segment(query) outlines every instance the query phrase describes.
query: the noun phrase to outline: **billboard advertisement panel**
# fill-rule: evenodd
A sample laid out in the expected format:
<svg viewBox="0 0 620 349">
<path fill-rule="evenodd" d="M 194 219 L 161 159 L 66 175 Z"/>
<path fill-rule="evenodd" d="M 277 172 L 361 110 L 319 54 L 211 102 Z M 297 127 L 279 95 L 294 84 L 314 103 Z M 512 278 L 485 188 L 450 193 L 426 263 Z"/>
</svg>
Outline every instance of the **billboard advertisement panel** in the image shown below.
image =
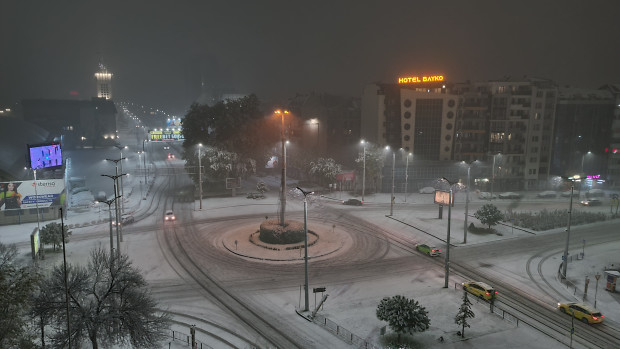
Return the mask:
<svg viewBox="0 0 620 349">
<path fill-rule="evenodd" d="M 62 153 L 61 147 L 59 143 L 46 143 L 48 144 L 28 145 L 28 150 L 30 162 L 30 168 L 35 169 L 51 168 L 58 167 L 62 166 L 63 162 Z"/>
<path fill-rule="evenodd" d="M 28 209 L 37 207 L 41 208 L 64 204 L 65 194 L 64 192 L 65 188 L 63 179 L 39 179 L 37 180 L 4 182 L 0 182 L 0 211 L 15 209 Z"/>
</svg>

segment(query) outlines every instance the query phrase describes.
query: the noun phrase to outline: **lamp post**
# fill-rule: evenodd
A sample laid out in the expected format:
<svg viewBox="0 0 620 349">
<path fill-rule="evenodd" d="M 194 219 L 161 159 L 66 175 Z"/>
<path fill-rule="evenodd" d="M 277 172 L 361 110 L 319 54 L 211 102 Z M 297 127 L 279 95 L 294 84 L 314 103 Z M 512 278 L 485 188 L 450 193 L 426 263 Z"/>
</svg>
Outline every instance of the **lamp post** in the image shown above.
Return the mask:
<svg viewBox="0 0 620 349">
<path fill-rule="evenodd" d="M 126 174 L 116 175 L 114 176 L 103 174 L 101 176 L 109 177 L 109 178 L 113 179 L 114 187 L 115 198 L 114 201 L 115 206 L 116 224 L 115 223 L 116 228 L 117 242 L 117 253 L 120 257 L 120 243 L 122 240 L 121 236 L 119 232 L 119 225 L 120 227 L 119 220 L 118 208 L 117 199 L 121 197 L 117 194 L 117 179 L 121 176 L 125 175 Z"/>
<path fill-rule="evenodd" d="M 113 254 L 113 237 L 112 222 L 111 207 L 112 203 L 114 203 L 118 197 L 115 197 L 109 200 L 99 200 L 100 203 L 104 203 L 108 205 L 109 211 L 109 221 L 110 241 L 110 251 L 111 257 Z"/>
<path fill-rule="evenodd" d="M 284 220 L 286 204 L 286 169 L 285 144 L 284 123 L 284 119 L 285 115 L 290 113 L 286 110 L 276 110 L 275 114 L 281 117 L 281 153 L 282 157 L 281 164 L 281 194 L 280 199 L 281 203 L 280 220 L 280 225 L 284 227 Z"/>
<path fill-rule="evenodd" d="M 470 175 L 471 165 L 477 160 L 474 160 L 474 161 L 468 164 L 466 162 L 467 166 L 467 173 L 466 194 L 466 201 L 464 219 L 464 236 L 463 243 L 464 245 L 467 241 L 468 221 L 468 206 L 470 201 L 469 197 L 470 179 Z"/>
<path fill-rule="evenodd" d="M 313 124 L 317 126 L 317 139 L 316 144 L 317 150 L 319 153 L 320 155 L 320 125 L 319 120 L 315 118 L 311 120 L 311 124 Z"/>
<path fill-rule="evenodd" d="M 362 139 L 360 143 L 361 143 L 363 147 L 363 169 L 362 188 L 362 203 L 364 200 L 365 189 L 366 165 L 366 142 L 363 140 Z"/>
<path fill-rule="evenodd" d="M 125 159 L 125 158 L 120 157 L 122 158 L 116 159 L 106 159 L 106 161 L 110 161 L 115 163 L 115 171 L 114 186 L 115 184 L 114 191 L 114 195 L 116 196 L 120 196 L 122 197 L 119 187 L 118 182 L 118 178 L 124 176 L 122 175 L 119 176 L 118 169 L 118 163 Z M 115 203 L 115 207 L 117 227 L 117 233 L 119 234 L 121 242 L 123 240 L 122 233 L 122 227 L 119 226 L 119 222 L 120 222 L 119 218 L 121 215 L 119 205 Z M 122 198 L 121 200 L 121 204 L 120 206 L 122 206 Z"/>
<path fill-rule="evenodd" d="M 199 169 L 198 167 L 199 173 L 199 187 L 200 203 L 199 207 L 201 211 L 202 209 L 202 199 L 203 195 L 202 190 L 202 175 L 201 156 L 201 151 L 202 145 L 200 142 L 198 145 L 198 155 Z"/>
<path fill-rule="evenodd" d="M 567 179 L 571 181 L 571 188 L 570 201 L 568 213 L 568 219 L 567 230 L 566 228 L 567 233 L 565 247 L 562 259 L 563 259 L 562 268 L 562 275 L 566 280 L 567 272 L 568 256 L 568 252 L 570 237 L 570 233 L 572 213 L 572 209 L 574 189 L 574 183 L 575 179 L 579 179 L 579 175 L 571 178 Z"/>
<path fill-rule="evenodd" d="M 144 181 L 145 187 L 146 189 L 147 181 L 147 172 L 146 161 L 145 142 L 148 140 L 143 140 L 142 145 L 142 151 L 144 155 L 143 159 L 144 169 Z M 146 193 L 144 199 L 146 198 L 146 195 L 148 195 L 148 190 L 146 190 Z"/>
<path fill-rule="evenodd" d="M 447 237 L 446 241 L 447 243 L 446 249 L 445 266 L 445 283 L 444 288 L 448 288 L 449 280 L 449 267 L 450 261 L 449 263 L 450 241 L 451 217 L 452 195 L 453 195 L 452 186 L 454 184 L 444 177 L 440 179 L 449 184 L 449 191 L 448 214 Z"/>
<path fill-rule="evenodd" d="M 493 157 L 492 170 L 492 174 L 491 191 L 490 200 L 494 199 L 493 198 L 494 189 L 495 175 L 495 169 L 496 155 L 498 154 L 494 154 Z"/>
<path fill-rule="evenodd" d="M 123 177 L 121 177 L 120 180 L 120 194 L 123 198 L 124 196 L 124 192 Z M 122 146 L 117 144 L 117 145 L 114 146 L 120 151 L 120 158 L 123 159 L 122 150 L 127 148 L 127 146 Z M 121 213 L 124 213 L 124 203 L 122 199 L 121 202 Z M 123 170 L 122 165 L 122 161 L 120 161 L 120 171 L 122 174 Z"/>
<path fill-rule="evenodd" d="M 71 349 L 71 340 L 70 319 L 69 296 L 68 286 L 67 267 L 66 257 L 65 234 L 64 229 L 63 210 L 61 206 L 60 210 L 61 216 L 61 229 L 63 252 L 64 285 L 65 289 L 65 299 L 67 322 L 67 332 L 68 336 L 67 338 L 68 344 L 68 348 Z"/>
<path fill-rule="evenodd" d="M 388 216 L 392 216 L 393 214 L 394 194 L 394 184 L 395 174 L 394 176 L 395 170 L 395 153 L 396 152 L 392 151 L 392 174 L 391 172 L 392 178 L 392 186 L 391 190 L 390 207 L 390 215 Z M 386 146 L 386 150 L 390 150 L 390 146 Z"/>
<path fill-rule="evenodd" d="M 595 276 L 596 282 L 595 295 L 595 299 L 594 306 L 596 309 L 597 303 L 597 296 L 598 286 L 598 282 L 601 276 L 597 271 L 597 274 Z"/>
<path fill-rule="evenodd" d="M 406 157 L 406 161 L 405 180 L 405 193 L 404 202 L 406 202 L 408 194 L 408 170 L 409 156 L 412 156 L 412 153 L 408 153 Z"/>
<path fill-rule="evenodd" d="M 307 192 L 303 190 L 299 187 L 296 188 L 301 191 L 304 196 L 304 246 L 305 254 L 304 252 L 305 270 L 305 282 L 304 286 L 305 296 L 305 302 L 304 311 L 309 311 L 309 293 L 308 270 L 308 242 L 307 235 L 308 237 L 307 220 L 307 195 L 314 193 L 312 192 Z"/>
</svg>

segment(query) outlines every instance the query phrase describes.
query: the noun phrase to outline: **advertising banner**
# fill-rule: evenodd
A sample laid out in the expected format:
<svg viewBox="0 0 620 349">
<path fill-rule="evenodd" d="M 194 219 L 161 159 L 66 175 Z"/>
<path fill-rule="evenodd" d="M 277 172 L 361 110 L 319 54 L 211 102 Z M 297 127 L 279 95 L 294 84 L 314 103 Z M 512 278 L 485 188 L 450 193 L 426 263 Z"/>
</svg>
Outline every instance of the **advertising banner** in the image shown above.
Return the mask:
<svg viewBox="0 0 620 349">
<path fill-rule="evenodd" d="M 27 209 L 39 207 L 40 208 L 49 207 L 53 205 L 62 205 L 64 202 L 64 192 L 65 188 L 63 179 L 44 179 L 38 180 L 4 182 L 0 182 L 0 211 L 14 209 Z"/>
</svg>

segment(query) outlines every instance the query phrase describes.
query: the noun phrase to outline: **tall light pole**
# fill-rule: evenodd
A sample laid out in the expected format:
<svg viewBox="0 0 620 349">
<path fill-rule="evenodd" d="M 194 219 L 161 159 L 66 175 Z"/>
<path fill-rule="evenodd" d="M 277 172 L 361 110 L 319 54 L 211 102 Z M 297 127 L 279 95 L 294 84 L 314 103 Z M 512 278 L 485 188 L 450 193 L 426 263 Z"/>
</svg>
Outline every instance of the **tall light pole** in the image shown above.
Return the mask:
<svg viewBox="0 0 620 349">
<path fill-rule="evenodd" d="M 490 200 L 494 199 L 493 198 L 494 187 L 495 177 L 495 169 L 496 155 L 498 154 L 494 154 L 493 157 L 492 170 L 492 174 L 491 191 Z"/>
<path fill-rule="evenodd" d="M 112 203 L 114 203 L 118 197 L 115 197 L 109 200 L 99 200 L 100 203 L 104 203 L 108 205 L 109 211 L 109 222 L 110 242 L 110 251 L 111 257 L 113 254 L 113 237 L 112 222 L 111 207 Z"/>
<path fill-rule="evenodd" d="M 390 216 L 394 215 L 393 214 L 393 208 L 395 197 L 395 153 L 393 150 L 392 155 L 392 180 L 391 197 L 390 212 Z"/>
<path fill-rule="evenodd" d="M 142 150 L 144 155 L 143 159 L 144 163 L 144 180 L 145 188 L 148 188 L 146 187 L 147 183 L 147 172 L 146 161 L 145 142 L 148 140 L 143 140 L 142 145 Z M 147 194 L 148 196 L 148 190 L 146 190 L 145 199 L 146 197 Z"/>
<path fill-rule="evenodd" d="M 281 117 L 281 146 L 282 150 L 281 153 L 282 157 L 281 162 L 281 194 L 280 199 L 281 203 L 280 220 L 280 225 L 284 227 L 284 221 L 286 202 L 286 170 L 285 143 L 284 122 L 284 118 L 286 114 L 290 113 L 286 110 L 276 110 L 275 114 Z"/>
<path fill-rule="evenodd" d="M 362 139 L 360 143 L 361 143 L 363 147 L 363 169 L 362 188 L 362 202 L 364 201 L 365 187 L 366 167 L 366 142 L 363 140 Z"/>
<path fill-rule="evenodd" d="M 413 156 L 411 152 L 407 154 L 406 158 L 406 162 L 405 179 L 405 193 L 404 202 L 406 202 L 408 193 L 408 170 L 409 156 Z"/>
<path fill-rule="evenodd" d="M 123 177 L 121 177 L 120 180 L 120 194 L 123 198 L 124 196 L 124 192 Z M 122 150 L 128 147 L 126 146 L 117 145 L 114 146 L 120 151 L 120 158 L 123 159 Z M 121 202 L 121 213 L 124 213 L 124 203 L 122 199 Z M 120 171 L 122 174 L 123 170 L 122 165 L 122 161 L 120 161 Z"/>
<path fill-rule="evenodd" d="M 122 232 L 122 226 L 119 225 L 120 221 L 121 213 L 120 206 L 122 206 L 122 197 L 118 183 L 118 177 L 122 178 L 123 174 L 119 176 L 118 169 L 118 163 L 125 159 L 121 157 L 122 158 L 116 159 L 106 159 L 106 161 L 110 161 L 115 163 L 115 176 L 114 180 L 115 188 L 114 196 L 121 196 L 121 205 L 115 204 L 117 231 L 120 237 L 120 241 L 123 241 Z"/>
<path fill-rule="evenodd" d="M 67 322 L 67 334 L 68 348 L 71 349 L 71 341 L 70 318 L 69 295 L 68 287 L 67 266 L 66 257 L 65 234 L 64 229 L 63 210 L 61 206 L 60 211 L 61 215 L 61 232 L 62 236 L 63 256 L 64 281 L 65 293 L 65 299 Z"/>
<path fill-rule="evenodd" d="M 470 201 L 469 197 L 470 181 L 470 175 L 471 165 L 477 160 L 475 160 L 471 163 L 467 164 L 467 173 L 466 194 L 466 203 L 465 207 L 464 226 L 464 236 L 463 243 L 464 245 L 467 241 L 468 221 L 468 206 Z"/>
<path fill-rule="evenodd" d="M 452 200 L 453 202 L 452 195 L 453 195 L 452 186 L 454 184 L 444 177 L 440 179 L 449 184 L 449 191 L 448 214 L 447 237 L 446 255 L 445 260 L 445 283 L 444 288 L 448 288 L 449 280 L 449 270 L 450 266 L 449 257 L 450 248 L 451 226 L 451 214 Z"/>
<path fill-rule="evenodd" d="M 202 175 L 201 156 L 201 151 L 202 145 L 200 142 L 198 145 L 198 160 L 199 164 L 198 168 L 199 172 L 199 187 L 200 203 L 199 207 L 201 211 L 202 209 L 202 199 L 203 195 L 202 190 Z"/>
<path fill-rule="evenodd" d="M 305 282 L 304 286 L 305 294 L 305 304 L 304 311 L 309 311 L 309 292 L 308 269 L 308 240 L 307 235 L 308 237 L 307 220 L 307 195 L 314 193 L 312 192 L 307 192 L 303 190 L 299 187 L 296 188 L 301 191 L 304 196 L 304 248 L 305 252 L 304 256 L 305 266 Z"/>
<path fill-rule="evenodd" d="M 568 256 L 568 252 L 570 237 L 570 233 L 572 213 L 572 209 L 574 189 L 574 181 L 580 177 L 578 176 L 567 179 L 571 181 L 571 188 L 570 201 L 568 213 L 568 219 L 567 230 L 566 228 L 567 233 L 565 247 L 562 259 L 563 259 L 562 270 L 562 275 L 566 280 L 567 272 Z"/>
<path fill-rule="evenodd" d="M 116 222 L 115 227 L 116 225 L 117 245 L 117 253 L 120 257 L 120 242 L 122 241 L 121 234 L 119 231 L 120 224 L 117 200 L 120 196 L 121 195 L 117 195 L 118 191 L 117 186 L 117 179 L 121 176 L 126 175 L 124 174 L 116 175 L 114 176 L 103 174 L 101 176 L 109 177 L 109 178 L 113 179 L 114 187 L 115 198 L 114 201 L 115 206 Z"/>
<path fill-rule="evenodd" d="M 318 119 L 316 118 L 311 120 L 310 119 L 311 124 L 316 125 L 317 127 L 317 137 L 316 146 L 317 150 L 319 153 L 320 155 L 320 124 Z"/>
</svg>

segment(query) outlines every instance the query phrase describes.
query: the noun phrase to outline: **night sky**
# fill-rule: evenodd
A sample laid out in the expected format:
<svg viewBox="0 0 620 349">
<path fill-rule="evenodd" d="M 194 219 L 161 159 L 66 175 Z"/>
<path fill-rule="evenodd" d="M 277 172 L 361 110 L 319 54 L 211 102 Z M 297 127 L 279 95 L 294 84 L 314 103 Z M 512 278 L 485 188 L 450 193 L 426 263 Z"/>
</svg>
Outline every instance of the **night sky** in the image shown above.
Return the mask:
<svg viewBox="0 0 620 349">
<path fill-rule="evenodd" d="M 178 0 L 174 1 L 0 0 L 0 107 L 10 106 L 25 98 L 88 99 L 95 95 L 94 75 L 100 58 L 114 75 L 113 86 L 114 100 L 138 103 L 180 114 L 199 96 L 201 77 L 209 89 L 231 93 L 253 93 L 266 102 L 282 103 L 297 93 L 322 92 L 360 97 L 364 85 L 374 82 L 394 82 L 398 75 L 443 74 L 449 82 L 499 79 L 508 75 L 520 80 L 524 75 L 554 79 L 560 84 L 586 88 L 597 88 L 606 83 L 620 83 L 620 0 L 573 1 L 569 0 L 471 1 L 370 1 L 236 1 Z"/>
</svg>

